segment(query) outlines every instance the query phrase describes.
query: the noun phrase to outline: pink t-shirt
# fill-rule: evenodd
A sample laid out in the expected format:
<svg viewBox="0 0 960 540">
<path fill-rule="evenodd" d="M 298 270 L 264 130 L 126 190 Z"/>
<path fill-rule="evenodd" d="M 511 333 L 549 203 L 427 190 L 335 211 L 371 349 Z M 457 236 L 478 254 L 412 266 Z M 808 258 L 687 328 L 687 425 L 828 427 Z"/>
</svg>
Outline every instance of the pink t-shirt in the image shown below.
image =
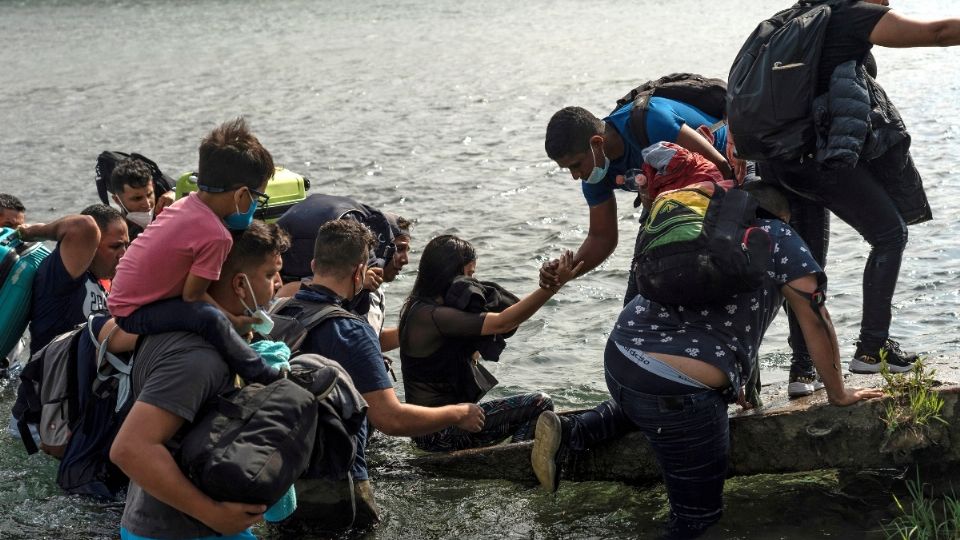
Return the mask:
<svg viewBox="0 0 960 540">
<path fill-rule="evenodd" d="M 232 246 L 232 238 L 220 217 L 198 198 L 195 192 L 164 210 L 129 247 L 119 263 L 108 300 L 108 309 L 113 316 L 126 317 L 142 306 L 160 300 L 182 296 L 185 281 L 189 273 L 211 281 L 219 279 L 221 268 Z"/>
</svg>

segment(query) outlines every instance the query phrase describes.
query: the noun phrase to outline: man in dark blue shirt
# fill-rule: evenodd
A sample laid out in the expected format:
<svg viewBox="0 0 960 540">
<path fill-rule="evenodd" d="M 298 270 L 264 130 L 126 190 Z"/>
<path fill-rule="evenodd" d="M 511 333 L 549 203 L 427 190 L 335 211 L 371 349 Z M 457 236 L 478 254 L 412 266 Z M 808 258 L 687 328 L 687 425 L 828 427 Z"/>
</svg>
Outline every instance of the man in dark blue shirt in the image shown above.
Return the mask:
<svg viewBox="0 0 960 540">
<path fill-rule="evenodd" d="M 434 432 L 453 425 L 474 433 L 482 429 L 484 419 L 482 410 L 474 403 L 464 403 L 439 407 L 424 407 L 402 403 L 398 400 L 384 363 L 378 336 L 366 321 L 351 317 L 329 319 L 310 330 L 302 346 L 302 352 L 319 354 L 338 362 L 351 377 L 357 390 L 368 403 L 367 419 L 373 427 L 388 435 L 411 437 Z M 366 227 L 352 220 L 332 220 L 321 226 L 317 234 L 311 267 L 314 273 L 310 284 L 305 286 L 294 297 L 301 301 L 340 305 L 362 291 L 369 251 L 375 241 Z M 358 509 L 358 519 L 372 521 L 378 519 L 369 482 L 365 453 L 368 431 L 366 425 L 358 436 L 356 460 L 351 474 L 361 500 L 367 503 L 366 513 Z M 306 499 L 311 490 L 305 481 L 298 483 L 298 499 Z"/>
<path fill-rule="evenodd" d="M 19 227 L 18 231 L 24 241 L 56 240 L 57 245 L 51 254 L 40 264 L 33 284 L 30 331 L 31 335 L 31 354 L 37 352 L 55 337 L 86 321 L 91 313 L 107 310 L 106 291 L 100 280 L 110 280 L 115 275 L 117 264 L 129 245 L 128 230 L 123 216 L 116 210 L 102 204 L 88 206 L 78 215 L 69 215 L 48 224 L 39 224 Z"/>
</svg>

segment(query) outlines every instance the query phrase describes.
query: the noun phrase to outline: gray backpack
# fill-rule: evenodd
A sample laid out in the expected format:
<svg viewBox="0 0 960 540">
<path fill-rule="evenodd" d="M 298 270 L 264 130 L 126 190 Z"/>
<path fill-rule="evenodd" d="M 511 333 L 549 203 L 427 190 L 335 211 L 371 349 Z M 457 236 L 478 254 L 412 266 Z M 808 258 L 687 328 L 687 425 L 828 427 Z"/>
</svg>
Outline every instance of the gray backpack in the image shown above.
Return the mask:
<svg viewBox="0 0 960 540">
<path fill-rule="evenodd" d="M 79 416 L 78 388 L 76 375 L 78 342 L 88 326 L 84 324 L 58 336 L 34 355 L 21 372 L 17 398 L 12 410 L 22 441 L 29 455 L 39 450 L 29 428 L 31 424 L 36 425 L 40 440 L 39 449 L 52 456 L 62 459 L 70 438 L 72 425 Z"/>
</svg>

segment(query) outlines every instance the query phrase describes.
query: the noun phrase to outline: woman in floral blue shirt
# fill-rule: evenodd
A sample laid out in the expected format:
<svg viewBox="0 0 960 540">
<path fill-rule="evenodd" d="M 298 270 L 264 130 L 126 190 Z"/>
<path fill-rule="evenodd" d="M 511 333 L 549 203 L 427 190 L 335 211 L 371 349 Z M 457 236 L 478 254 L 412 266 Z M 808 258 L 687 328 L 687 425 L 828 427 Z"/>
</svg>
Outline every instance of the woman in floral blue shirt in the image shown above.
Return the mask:
<svg viewBox="0 0 960 540">
<path fill-rule="evenodd" d="M 844 388 L 836 335 L 823 301 L 826 278 L 801 238 L 780 219 L 760 219 L 756 223 L 768 233 L 772 247 L 762 288 L 730 296 L 727 300 L 707 305 L 663 305 L 638 295 L 623 308 L 609 337 L 604 356 L 606 380 L 612 399 L 607 408 L 617 414 L 607 417 L 607 435 L 612 435 L 625 417 L 645 435 L 657 457 L 671 505 L 666 534 L 667 538 L 695 538 L 722 516 L 722 494 L 729 448 L 728 403 L 740 402 L 745 407 L 744 386 L 756 364 L 760 341 L 785 300 L 797 315 L 804 337 L 832 404 L 842 406 L 881 395 L 881 391 Z M 546 487 L 557 487 L 555 463 L 562 445 L 579 451 L 582 441 L 600 441 L 593 426 L 584 426 L 577 417 L 561 419 L 552 413 L 544 413 L 538 423 L 533 459 L 535 472 Z M 765 209 L 777 205 L 763 204 L 765 196 L 757 193 Z M 656 196 L 655 179 L 648 200 Z"/>
</svg>

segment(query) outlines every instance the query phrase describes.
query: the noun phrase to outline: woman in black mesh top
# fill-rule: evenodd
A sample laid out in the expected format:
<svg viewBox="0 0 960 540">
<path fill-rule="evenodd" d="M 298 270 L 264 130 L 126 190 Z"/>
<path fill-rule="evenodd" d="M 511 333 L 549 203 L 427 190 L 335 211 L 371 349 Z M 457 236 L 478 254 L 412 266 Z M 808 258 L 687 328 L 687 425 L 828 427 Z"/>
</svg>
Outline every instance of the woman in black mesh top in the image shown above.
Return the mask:
<svg viewBox="0 0 960 540">
<path fill-rule="evenodd" d="M 476 383 L 476 364 L 479 360 L 478 348 L 482 348 L 486 340 L 512 331 L 529 318 L 570 279 L 577 273 L 578 267 L 572 267 L 573 252 L 564 253 L 559 267 L 560 285 L 552 289 L 539 288 L 500 312 L 489 311 L 473 312 L 452 307 L 445 300 L 454 282 L 473 277 L 476 267 L 476 253 L 468 242 L 452 235 L 444 235 L 433 239 L 425 246 L 419 265 L 419 272 L 412 290 L 402 310 L 399 327 L 401 364 L 406 402 L 423 406 L 439 406 L 477 400 L 482 391 Z M 509 436 L 515 441 L 532 439 L 534 426 L 541 412 L 553 409 L 553 401 L 545 393 L 538 392 L 488 400 L 480 404 L 486 415 L 484 429 L 478 433 L 470 433 L 453 427 L 412 439 L 419 448 L 429 451 L 448 451 L 496 444 Z M 484 284 L 467 279 L 479 288 Z"/>
</svg>

